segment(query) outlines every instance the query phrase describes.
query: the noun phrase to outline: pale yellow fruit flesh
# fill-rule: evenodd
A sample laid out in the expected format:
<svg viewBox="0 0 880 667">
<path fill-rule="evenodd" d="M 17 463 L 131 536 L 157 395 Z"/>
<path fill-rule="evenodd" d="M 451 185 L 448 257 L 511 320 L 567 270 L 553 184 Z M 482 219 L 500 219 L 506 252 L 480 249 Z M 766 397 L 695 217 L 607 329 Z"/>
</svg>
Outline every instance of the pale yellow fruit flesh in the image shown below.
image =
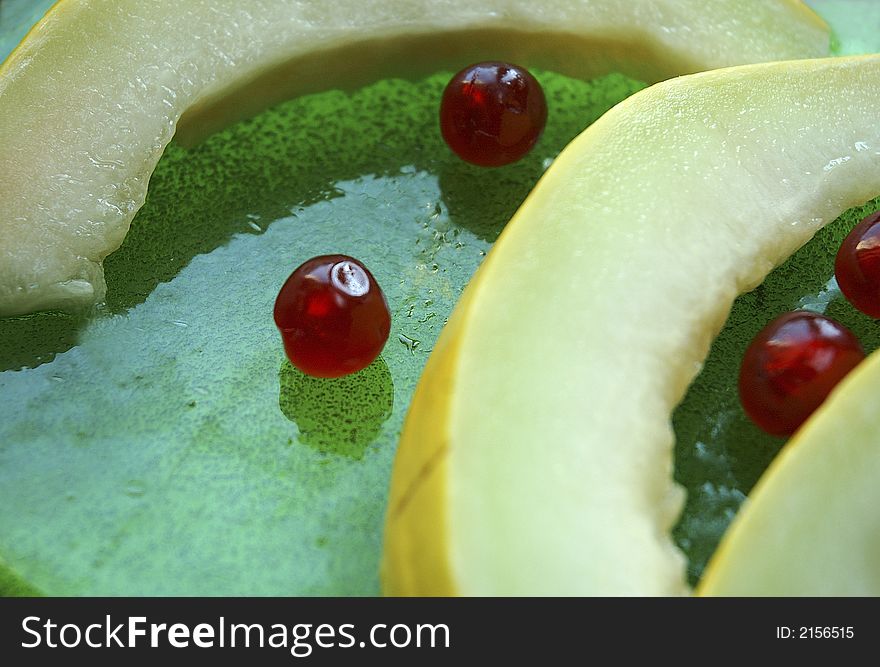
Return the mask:
<svg viewBox="0 0 880 667">
<path fill-rule="evenodd" d="M 51 308 L 73 308 L 102 300 L 105 289 L 101 261 L 120 244 L 137 209 L 143 204 L 150 174 L 180 122 L 181 140 L 191 142 L 226 123 L 288 96 L 388 76 L 460 67 L 477 58 L 504 58 L 584 77 L 615 69 L 649 80 L 736 63 L 827 54 L 828 38 L 826 26 L 799 3 L 758 0 L 718 0 L 707 7 L 702 0 L 545 0 L 346 0 L 342 2 L 275 0 L 65 0 L 56 5 L 0 69 L 0 317 Z"/>
<path fill-rule="evenodd" d="M 875 353 L 847 377 L 785 447 L 755 487 L 713 557 L 698 588 L 698 594 L 710 596 L 880 596 L 880 353 Z"/>
<path fill-rule="evenodd" d="M 618 105 L 566 147 L 519 210 L 465 292 L 427 366 L 406 423 L 393 476 L 383 569 L 386 591 L 393 594 L 533 595 L 664 595 L 685 593 L 684 560 L 669 538 L 683 495 L 673 480 L 671 412 L 695 376 L 736 295 L 759 284 L 768 272 L 841 212 L 880 193 L 880 113 L 873 101 L 880 86 L 880 56 L 753 65 L 684 77 L 656 85 Z"/>
</svg>

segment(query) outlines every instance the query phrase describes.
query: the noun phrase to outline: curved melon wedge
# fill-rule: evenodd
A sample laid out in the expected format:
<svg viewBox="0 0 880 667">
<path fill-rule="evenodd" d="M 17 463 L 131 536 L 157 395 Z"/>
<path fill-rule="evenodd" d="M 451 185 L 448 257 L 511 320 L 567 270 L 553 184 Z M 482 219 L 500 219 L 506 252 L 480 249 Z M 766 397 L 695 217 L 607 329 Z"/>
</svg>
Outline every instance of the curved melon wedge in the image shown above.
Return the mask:
<svg viewBox="0 0 880 667">
<path fill-rule="evenodd" d="M 649 80 L 731 64 L 828 54 L 827 26 L 798 1 L 718 0 L 707 7 L 702 0 L 542 0 L 344 0 L 340 2 L 276 0 L 61 0 L 0 68 L 0 317 L 51 308 L 71 308 L 101 300 L 105 290 L 101 260 L 119 246 L 145 196 L 150 175 L 179 121 L 183 138 L 191 140 L 290 95 L 363 82 L 373 78 L 459 67 L 475 58 L 505 58 L 585 77 L 615 69 Z"/>
<path fill-rule="evenodd" d="M 664 595 L 685 593 L 684 561 L 668 534 L 680 510 L 682 492 L 673 482 L 671 413 L 698 370 L 736 295 L 759 284 L 768 272 L 843 211 L 880 193 L 880 112 L 873 100 L 880 87 L 880 55 L 746 66 L 673 79 L 638 93 L 607 113 L 565 148 L 520 208 L 469 285 L 434 350 L 413 399 L 393 472 L 383 566 L 385 589 L 390 594 L 541 595 Z"/>
<path fill-rule="evenodd" d="M 697 593 L 708 596 L 880 596 L 880 353 L 875 352 L 846 378 L 774 460 L 744 504 L 705 571 Z"/>
</svg>

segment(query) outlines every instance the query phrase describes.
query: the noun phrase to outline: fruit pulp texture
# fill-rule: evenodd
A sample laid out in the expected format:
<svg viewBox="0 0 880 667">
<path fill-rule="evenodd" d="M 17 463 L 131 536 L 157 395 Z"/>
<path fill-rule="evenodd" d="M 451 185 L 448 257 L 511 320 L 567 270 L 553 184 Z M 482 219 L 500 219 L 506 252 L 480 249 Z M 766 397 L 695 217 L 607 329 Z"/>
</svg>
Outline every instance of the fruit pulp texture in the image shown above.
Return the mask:
<svg viewBox="0 0 880 667">
<path fill-rule="evenodd" d="M 817 409 L 836 385 L 865 357 L 858 339 L 843 325 L 822 315 L 801 310 L 782 315 L 767 325 L 756 337 L 746 351 L 739 377 L 740 396 L 746 413 L 763 429 L 772 435 L 789 436 Z"/>
<path fill-rule="evenodd" d="M 873 318 L 880 318 L 880 210 L 863 219 L 846 237 L 837 254 L 835 264 L 835 274 L 839 287 L 848 300 L 859 310 Z"/>
<path fill-rule="evenodd" d="M 441 132 L 449 147 L 462 159 L 479 166 L 496 167 L 517 161 L 530 151 L 542 133 L 547 119 L 547 104 L 541 85 L 527 70 L 514 64 L 498 62 L 481 62 L 465 68 L 452 77 L 443 94 L 440 111 Z"/>
<path fill-rule="evenodd" d="M 274 309 L 274 317 L 281 334 L 286 354 L 291 363 L 305 373 L 317 377 L 331 378 L 351 374 L 366 368 L 380 353 L 388 337 L 391 321 L 387 302 L 374 277 L 358 260 L 342 255 L 326 255 L 310 259 L 294 270 L 279 292 Z"/>
</svg>

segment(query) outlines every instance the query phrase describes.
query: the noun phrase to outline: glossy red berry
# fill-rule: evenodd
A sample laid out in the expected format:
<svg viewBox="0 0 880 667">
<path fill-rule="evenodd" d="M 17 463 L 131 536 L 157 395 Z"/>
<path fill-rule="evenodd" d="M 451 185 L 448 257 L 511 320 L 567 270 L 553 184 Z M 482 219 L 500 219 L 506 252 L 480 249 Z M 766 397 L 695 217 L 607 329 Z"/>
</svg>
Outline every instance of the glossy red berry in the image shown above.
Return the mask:
<svg viewBox="0 0 880 667">
<path fill-rule="evenodd" d="M 797 311 L 782 315 L 771 322 L 753 339 L 745 353 L 739 376 L 739 391 L 742 404 L 749 417 L 761 428 L 771 434 L 779 436 L 790 435 L 818 408 L 838 382 L 865 358 L 857 338 L 846 327 L 831 319 L 813 312 Z"/>
<path fill-rule="evenodd" d="M 874 318 L 880 318 L 880 210 L 868 216 L 855 226 L 843 242 L 837 254 L 835 264 L 835 274 L 839 287 L 848 300 L 859 310 Z"/>
<path fill-rule="evenodd" d="M 327 378 L 338 377 L 359 371 L 369 365 L 380 353 L 390 333 L 390 314 L 384 295 L 372 275 L 358 260 L 342 255 L 325 255 L 308 260 L 294 271 L 280 290 L 274 308 L 274 320 L 280 331 L 287 356 L 292 364 L 308 375 Z"/>
<path fill-rule="evenodd" d="M 528 71 L 514 64 L 499 62 L 482 62 L 463 69 L 452 78 L 444 91 L 440 112 L 440 125 L 443 138 L 453 151 L 464 160 L 480 166 L 493 167 L 515 162 L 531 150 L 543 131 L 547 116 L 546 100 L 540 85 Z"/>
</svg>

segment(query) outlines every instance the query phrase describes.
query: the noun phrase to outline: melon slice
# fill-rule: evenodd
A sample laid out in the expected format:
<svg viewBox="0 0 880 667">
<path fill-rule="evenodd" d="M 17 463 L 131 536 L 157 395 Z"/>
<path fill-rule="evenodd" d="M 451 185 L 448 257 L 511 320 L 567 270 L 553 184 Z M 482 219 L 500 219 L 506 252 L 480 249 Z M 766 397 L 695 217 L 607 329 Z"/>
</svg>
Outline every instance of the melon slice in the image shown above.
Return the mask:
<svg viewBox="0 0 880 667">
<path fill-rule="evenodd" d="M 825 403 L 791 439 L 753 490 L 710 562 L 697 590 L 703 596 L 880 596 L 880 412 L 880 353 L 875 352 L 840 384 Z"/>
<path fill-rule="evenodd" d="M 513 218 L 464 293 L 431 356 L 413 400 L 393 473 L 383 568 L 385 589 L 390 594 L 540 595 L 666 595 L 686 593 L 684 561 L 668 534 L 681 509 L 682 493 L 673 481 L 671 414 L 698 370 L 736 295 L 759 284 L 767 273 L 840 213 L 880 193 L 880 114 L 872 100 L 880 86 L 880 55 L 747 66 L 682 77 L 652 87 L 619 104 L 572 142 L 552 165 Z"/>
<path fill-rule="evenodd" d="M 798 1 L 722 0 L 707 6 L 700 0 L 596 0 L 529 2 L 522 0 L 348 0 L 330 5 L 323 1 L 257 0 L 163 0 L 146 3 L 130 0 L 63 0 L 38 24 L 0 70 L 0 317 L 53 308 L 70 309 L 100 301 L 105 291 L 101 261 L 120 244 L 144 199 L 149 177 L 178 124 L 182 141 L 192 142 L 223 125 L 291 95 L 364 82 L 370 78 L 454 68 L 479 57 L 505 58 L 585 77 L 615 69 L 648 80 L 732 64 L 827 54 L 829 40 L 826 25 Z"/>
</svg>

